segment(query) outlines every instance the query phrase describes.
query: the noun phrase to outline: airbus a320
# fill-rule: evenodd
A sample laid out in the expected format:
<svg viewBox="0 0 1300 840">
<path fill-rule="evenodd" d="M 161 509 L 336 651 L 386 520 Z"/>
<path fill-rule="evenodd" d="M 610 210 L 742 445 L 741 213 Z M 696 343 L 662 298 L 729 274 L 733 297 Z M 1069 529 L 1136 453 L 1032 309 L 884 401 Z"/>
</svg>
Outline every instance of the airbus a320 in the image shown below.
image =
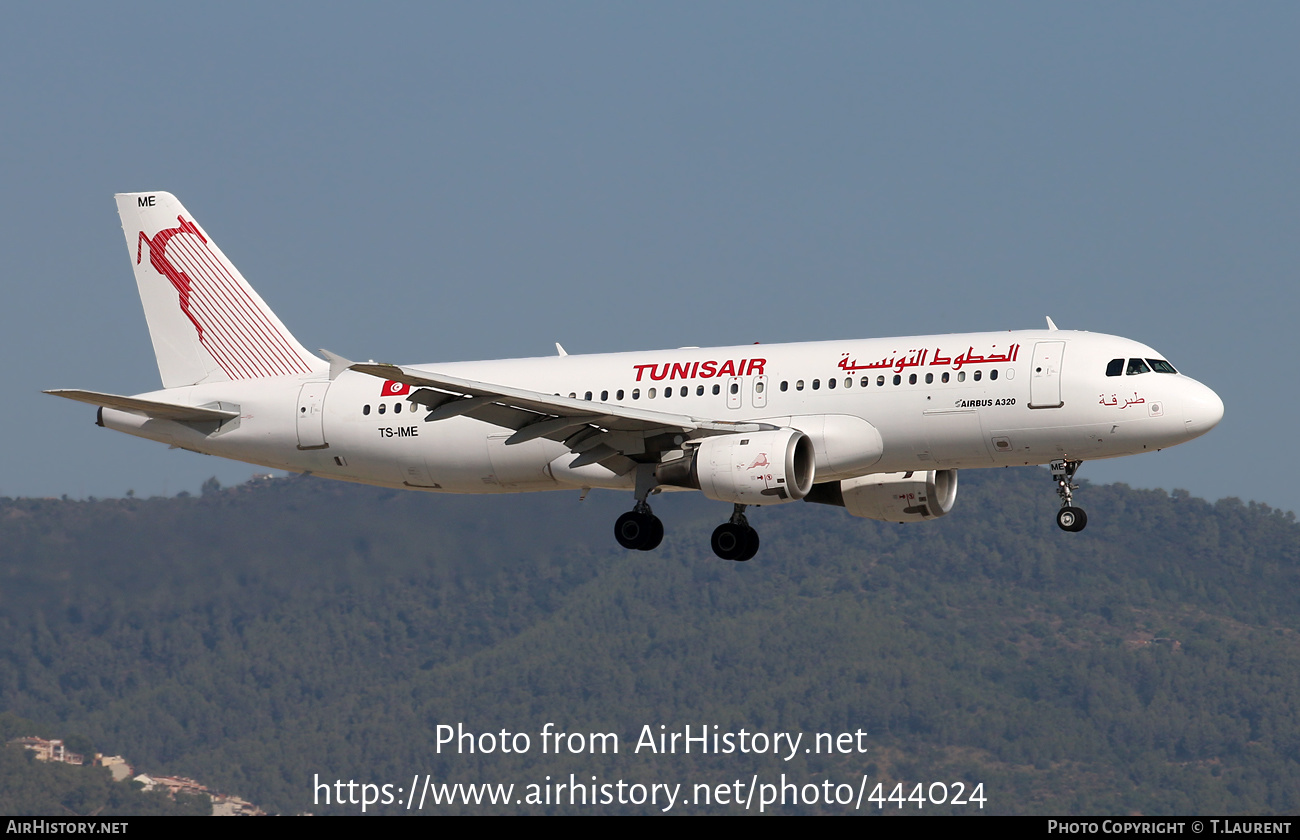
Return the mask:
<svg viewBox="0 0 1300 840">
<path fill-rule="evenodd" d="M 289 471 L 381 486 L 450 493 L 492 493 L 601 488 L 632 491 L 635 504 L 615 522 L 615 538 L 626 549 L 647 551 L 659 546 L 665 531 L 649 502 L 661 490 L 695 489 L 734 508 L 712 534 L 712 550 L 724 560 L 747 561 L 757 554 L 760 539 L 746 517 L 747 508 L 800 501 L 842 506 L 850 515 L 899 523 L 941 518 L 954 507 L 960 469 L 1049 464 L 1061 504 L 1055 521 L 1066 532 L 1082 531 L 1088 517 L 1074 502 L 1075 475 L 1082 461 L 1145 453 L 1188 441 L 1210 431 L 1223 417 L 1223 403 L 1211 389 L 1181 373 L 1153 348 L 1122 337 L 1056 329 L 1033 330 L 581 355 L 506 360 L 412 365 L 356 363 L 326 351 L 314 356 L 294 337 L 173 195 L 154 192 L 119 194 L 118 208 L 164 388 L 132 396 L 69 389 L 46 392 L 98 406 L 98 425 L 185 449 Z"/>
</svg>

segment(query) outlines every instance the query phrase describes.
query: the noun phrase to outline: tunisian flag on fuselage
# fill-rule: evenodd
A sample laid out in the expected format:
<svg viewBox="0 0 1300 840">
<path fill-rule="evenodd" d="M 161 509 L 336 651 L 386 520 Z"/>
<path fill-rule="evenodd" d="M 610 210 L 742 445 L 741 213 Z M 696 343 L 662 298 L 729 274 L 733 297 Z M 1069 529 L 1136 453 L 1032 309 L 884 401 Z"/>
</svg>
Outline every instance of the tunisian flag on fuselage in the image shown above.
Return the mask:
<svg viewBox="0 0 1300 840">
<path fill-rule="evenodd" d="M 381 393 L 381 397 L 402 396 L 409 394 L 410 389 L 410 385 L 408 384 L 392 380 L 388 380 L 384 382 Z"/>
</svg>

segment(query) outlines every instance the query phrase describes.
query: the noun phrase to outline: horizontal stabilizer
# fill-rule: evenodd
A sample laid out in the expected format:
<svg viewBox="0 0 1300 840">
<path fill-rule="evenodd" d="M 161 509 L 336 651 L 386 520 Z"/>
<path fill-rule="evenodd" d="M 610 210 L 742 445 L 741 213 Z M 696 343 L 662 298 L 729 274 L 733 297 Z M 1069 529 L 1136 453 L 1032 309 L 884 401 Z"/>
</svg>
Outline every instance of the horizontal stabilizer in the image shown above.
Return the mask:
<svg viewBox="0 0 1300 840">
<path fill-rule="evenodd" d="M 198 407 L 74 389 L 45 390 L 45 393 L 102 407 L 117 409 L 145 415 L 149 417 L 184 422 L 218 422 L 239 417 L 239 412 L 235 411 Z"/>
</svg>

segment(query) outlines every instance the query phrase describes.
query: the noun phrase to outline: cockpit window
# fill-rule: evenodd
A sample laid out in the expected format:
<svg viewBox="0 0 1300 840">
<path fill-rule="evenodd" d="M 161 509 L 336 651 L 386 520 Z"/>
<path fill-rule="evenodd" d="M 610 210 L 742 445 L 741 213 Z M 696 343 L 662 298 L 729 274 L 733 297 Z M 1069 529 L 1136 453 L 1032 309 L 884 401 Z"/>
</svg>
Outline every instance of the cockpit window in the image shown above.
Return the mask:
<svg viewBox="0 0 1300 840">
<path fill-rule="evenodd" d="M 1106 376 L 1110 377 L 1122 375 L 1125 361 L 1122 357 L 1117 359 L 1114 359 L 1109 362 L 1106 369 Z"/>
<path fill-rule="evenodd" d="M 1177 372 L 1171 364 L 1164 360 L 1160 359 L 1148 359 L 1146 360 L 1154 371 L 1159 373 L 1176 374 Z"/>
<path fill-rule="evenodd" d="M 1142 359 L 1134 358 L 1128 360 L 1126 375 L 1135 375 L 1150 372 L 1150 369 Z"/>
</svg>

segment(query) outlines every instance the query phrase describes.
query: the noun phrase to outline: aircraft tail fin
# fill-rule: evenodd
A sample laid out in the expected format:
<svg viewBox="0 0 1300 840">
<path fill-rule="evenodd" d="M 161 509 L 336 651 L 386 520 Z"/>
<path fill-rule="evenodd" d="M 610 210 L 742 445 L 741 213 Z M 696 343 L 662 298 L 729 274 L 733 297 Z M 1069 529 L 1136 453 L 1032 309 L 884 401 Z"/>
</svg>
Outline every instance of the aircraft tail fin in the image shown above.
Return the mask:
<svg viewBox="0 0 1300 840">
<path fill-rule="evenodd" d="M 328 367 L 299 343 L 176 198 L 165 192 L 117 194 L 116 200 L 164 387 L 173 388 L 207 382 L 306 374 Z"/>
</svg>

